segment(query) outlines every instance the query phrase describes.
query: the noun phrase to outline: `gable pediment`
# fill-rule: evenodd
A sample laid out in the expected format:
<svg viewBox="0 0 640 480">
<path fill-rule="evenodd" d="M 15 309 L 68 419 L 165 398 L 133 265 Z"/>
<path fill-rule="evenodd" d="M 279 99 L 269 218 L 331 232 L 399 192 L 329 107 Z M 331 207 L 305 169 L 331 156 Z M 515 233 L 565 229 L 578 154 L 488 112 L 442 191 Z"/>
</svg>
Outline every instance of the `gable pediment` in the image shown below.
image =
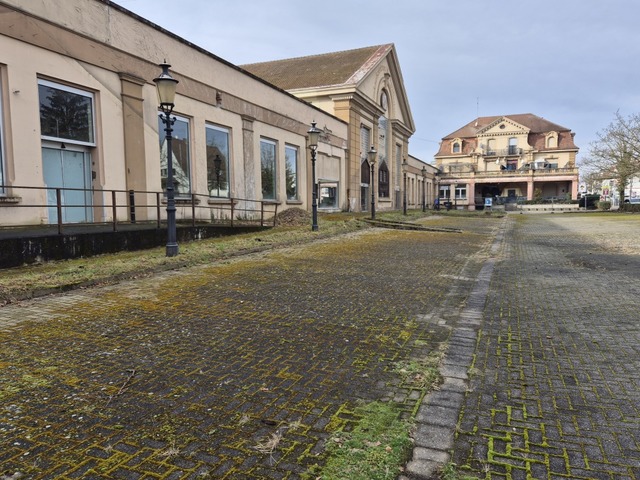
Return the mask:
<svg viewBox="0 0 640 480">
<path fill-rule="evenodd" d="M 500 117 L 480 130 L 477 134 L 478 137 L 489 136 L 496 136 L 507 135 L 511 136 L 524 135 L 528 135 L 531 130 L 527 127 L 514 121 L 507 117 Z"/>
<path fill-rule="evenodd" d="M 408 129 L 413 132 L 415 128 L 411 111 L 402 76 L 393 45 L 389 45 L 387 50 L 359 81 L 356 87 L 358 91 L 379 109 L 379 114 L 384 115 L 391 119 L 401 122 Z M 382 97 L 384 93 L 387 99 L 387 108 L 383 107 Z"/>
</svg>

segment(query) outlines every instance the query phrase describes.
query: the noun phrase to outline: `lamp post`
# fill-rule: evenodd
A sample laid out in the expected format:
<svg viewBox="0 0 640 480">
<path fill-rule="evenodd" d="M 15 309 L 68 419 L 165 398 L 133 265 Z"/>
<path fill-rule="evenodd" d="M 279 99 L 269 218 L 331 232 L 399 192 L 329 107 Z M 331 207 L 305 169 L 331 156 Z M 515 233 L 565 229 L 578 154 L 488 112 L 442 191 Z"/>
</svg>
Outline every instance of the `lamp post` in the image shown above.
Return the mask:
<svg viewBox="0 0 640 480">
<path fill-rule="evenodd" d="M 375 167 L 377 151 L 375 149 L 372 145 L 368 153 L 368 158 L 371 168 L 371 181 L 370 179 L 371 185 L 371 219 L 374 220 L 376 215 L 375 206 L 375 182 L 374 167 Z"/>
<path fill-rule="evenodd" d="M 403 214 L 407 216 L 407 173 L 408 163 L 406 157 L 403 161 L 402 165 L 403 177 Z"/>
<path fill-rule="evenodd" d="M 440 209 L 440 182 L 439 178 L 440 174 L 440 170 L 438 169 L 435 173 L 435 182 L 436 182 L 435 186 L 434 199 L 435 209 L 439 211 Z"/>
<path fill-rule="evenodd" d="M 175 105 L 174 103 L 177 85 L 178 81 L 171 76 L 168 69 L 171 65 L 167 64 L 165 60 L 160 66 L 162 70 L 161 74 L 153 80 L 156 84 L 159 103 L 162 114 L 161 119 L 165 126 L 167 155 L 167 181 L 166 185 L 167 205 L 166 209 L 167 213 L 167 233 L 166 256 L 171 257 L 178 255 L 178 246 L 176 238 L 176 209 L 175 205 L 172 156 L 172 126 L 175 121 L 175 117 L 171 119 L 171 114 Z"/>
<path fill-rule="evenodd" d="M 219 154 L 216 154 L 216 155 L 214 159 L 214 166 L 216 178 L 217 190 L 217 197 L 220 197 L 220 181 L 221 171 L 222 159 L 221 159 Z"/>
<path fill-rule="evenodd" d="M 427 171 L 426 166 L 423 166 L 421 171 L 423 179 L 423 185 L 422 183 L 423 188 L 422 197 L 422 212 L 424 213 L 426 210 L 426 179 Z"/>
<path fill-rule="evenodd" d="M 453 184 L 454 188 L 453 194 L 454 196 L 454 210 L 457 210 L 457 188 L 458 180 L 454 180 Z"/>
<path fill-rule="evenodd" d="M 313 121 L 310 130 L 307 132 L 309 137 L 309 147 L 311 152 L 312 174 L 312 231 L 318 231 L 317 208 L 317 198 L 316 177 L 315 162 L 319 136 L 321 131 L 315 127 L 317 122 Z"/>
</svg>

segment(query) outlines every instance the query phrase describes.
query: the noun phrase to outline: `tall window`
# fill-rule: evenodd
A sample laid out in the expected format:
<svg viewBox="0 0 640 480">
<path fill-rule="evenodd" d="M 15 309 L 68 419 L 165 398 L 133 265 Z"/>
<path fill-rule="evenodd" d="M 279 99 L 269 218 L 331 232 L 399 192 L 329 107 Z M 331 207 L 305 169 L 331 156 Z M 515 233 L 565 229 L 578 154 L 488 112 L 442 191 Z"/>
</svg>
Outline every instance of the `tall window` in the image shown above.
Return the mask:
<svg viewBox="0 0 640 480">
<path fill-rule="evenodd" d="M 276 143 L 272 141 L 261 138 L 260 145 L 261 170 L 262 197 L 266 200 L 276 200 Z"/>
<path fill-rule="evenodd" d="M 453 142 L 452 152 L 455 153 L 460 153 L 461 149 L 460 143 L 459 142 L 455 142 L 454 144 Z"/>
<path fill-rule="evenodd" d="M 396 172 L 400 172 L 395 175 L 396 181 L 396 185 L 398 194 L 399 196 L 399 188 L 401 180 L 401 173 L 402 169 L 401 164 L 402 150 L 402 146 L 396 143 L 395 151 L 395 155 L 394 159 Z"/>
<path fill-rule="evenodd" d="M 2 94 L 2 89 L 0 84 L 0 195 L 4 194 L 5 190 L 4 185 L 5 185 L 4 172 L 4 160 L 5 156 L 4 154 L 3 119 Z"/>
<path fill-rule="evenodd" d="M 512 136 L 509 140 L 508 153 L 509 155 L 513 155 L 517 154 L 517 138 L 513 137 Z"/>
<path fill-rule="evenodd" d="M 297 200 L 298 198 L 297 178 L 298 164 L 298 148 L 296 147 L 287 145 L 285 148 L 285 167 L 287 200 Z"/>
<path fill-rule="evenodd" d="M 94 98 L 92 93 L 43 80 L 38 80 L 41 135 L 44 140 L 73 143 L 85 145 L 95 145 L 94 122 Z"/>
<path fill-rule="evenodd" d="M 487 143 L 487 155 L 496 155 L 496 149 L 495 145 L 496 143 L 495 139 L 489 139 Z"/>
<path fill-rule="evenodd" d="M 379 118 L 378 127 L 379 140 L 378 143 L 378 161 L 380 162 L 385 161 L 388 157 L 388 147 L 387 136 L 388 120 L 384 115 Z"/>
<path fill-rule="evenodd" d="M 177 195 L 185 195 L 190 194 L 191 190 L 190 169 L 189 119 L 173 115 L 175 121 L 172 133 L 172 164 L 173 170 L 174 190 Z M 158 120 L 160 148 L 160 160 L 162 188 L 166 189 L 168 169 L 167 145 L 165 127 L 162 121 L 159 113 Z"/>
<path fill-rule="evenodd" d="M 378 171 L 378 193 L 379 197 L 385 198 L 389 198 L 389 171 L 386 160 L 380 163 Z"/>
<path fill-rule="evenodd" d="M 209 195 L 213 197 L 223 197 L 227 198 L 230 196 L 229 173 L 229 130 L 224 128 L 210 125 L 206 125 L 206 144 L 207 166 L 207 178 Z"/>
<path fill-rule="evenodd" d="M 362 125 L 360 130 L 361 152 L 361 160 L 366 159 L 371 146 L 372 146 L 371 140 L 370 129 Z"/>
</svg>

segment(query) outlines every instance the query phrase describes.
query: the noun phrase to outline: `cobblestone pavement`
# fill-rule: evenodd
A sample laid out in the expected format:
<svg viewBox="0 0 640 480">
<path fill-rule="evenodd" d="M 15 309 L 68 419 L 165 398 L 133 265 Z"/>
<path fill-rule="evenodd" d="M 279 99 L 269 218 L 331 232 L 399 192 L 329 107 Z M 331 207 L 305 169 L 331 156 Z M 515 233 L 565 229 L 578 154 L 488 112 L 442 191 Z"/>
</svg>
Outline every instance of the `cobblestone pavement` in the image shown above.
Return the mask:
<svg viewBox="0 0 640 480">
<path fill-rule="evenodd" d="M 310 465 L 322 462 L 323 444 L 333 430 L 349 427 L 357 400 L 395 400 L 417 416 L 416 446 L 403 479 L 437 478 L 437 467 L 451 460 L 469 474 L 488 479 L 640 479 L 640 301 L 640 218 L 632 215 L 589 215 L 513 215 L 504 220 L 489 218 L 448 218 L 443 225 L 464 228 L 464 234 L 378 230 L 125 283 L 10 305 L 0 310 L 0 477 L 18 472 L 31 479 L 175 479 L 208 478 L 251 479 L 299 478 Z M 449 346 L 442 369 L 445 380 L 441 390 L 423 397 L 423 392 L 403 383 L 395 369 L 404 361 L 425 356 L 445 341 Z M 281 440 L 270 454 L 255 448 L 276 433 Z"/>
<path fill-rule="evenodd" d="M 470 466 L 479 477 L 493 479 L 640 479 L 640 217 L 627 215 L 591 216 L 513 216 L 493 272 L 475 348 L 474 362 L 469 375 L 469 388 L 464 397 L 453 449 L 453 461 L 460 466 Z"/>
<path fill-rule="evenodd" d="M 463 234 L 371 229 L 363 233 L 138 280 L 5 306 L 0 311 L 0 478 L 20 474 L 29 479 L 298 479 L 311 464 L 322 463 L 323 444 L 333 431 L 347 427 L 355 420 L 352 410 L 358 400 L 395 400 L 409 413 L 418 410 L 424 393 L 403 382 L 397 371 L 402 362 L 425 356 L 446 340 L 486 259 L 495 233 L 504 220 L 492 218 L 451 218 L 438 223 L 465 229 Z M 270 452 L 265 452 L 265 439 L 279 439 Z"/>
</svg>

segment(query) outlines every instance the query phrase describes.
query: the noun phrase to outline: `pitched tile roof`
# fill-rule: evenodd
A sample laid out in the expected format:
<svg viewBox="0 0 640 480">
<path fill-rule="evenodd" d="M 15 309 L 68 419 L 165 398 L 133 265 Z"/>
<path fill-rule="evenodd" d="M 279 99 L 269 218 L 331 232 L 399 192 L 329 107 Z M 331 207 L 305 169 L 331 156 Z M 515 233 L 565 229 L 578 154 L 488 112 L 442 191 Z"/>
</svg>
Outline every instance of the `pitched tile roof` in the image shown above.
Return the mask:
<svg viewBox="0 0 640 480">
<path fill-rule="evenodd" d="M 563 131 L 569 131 L 571 130 L 551 122 L 543 118 L 529 113 L 525 114 L 503 115 L 495 116 L 479 117 L 458 130 L 442 138 L 444 139 L 471 137 L 475 137 L 479 131 L 494 122 L 502 118 L 507 118 L 530 129 L 530 133 L 544 133 L 552 131 L 560 132 Z"/>
<path fill-rule="evenodd" d="M 290 90 L 328 86 L 348 85 L 357 84 L 393 47 L 393 43 L 344 51 L 244 65 L 240 67 L 258 77 L 284 90 Z"/>
</svg>

